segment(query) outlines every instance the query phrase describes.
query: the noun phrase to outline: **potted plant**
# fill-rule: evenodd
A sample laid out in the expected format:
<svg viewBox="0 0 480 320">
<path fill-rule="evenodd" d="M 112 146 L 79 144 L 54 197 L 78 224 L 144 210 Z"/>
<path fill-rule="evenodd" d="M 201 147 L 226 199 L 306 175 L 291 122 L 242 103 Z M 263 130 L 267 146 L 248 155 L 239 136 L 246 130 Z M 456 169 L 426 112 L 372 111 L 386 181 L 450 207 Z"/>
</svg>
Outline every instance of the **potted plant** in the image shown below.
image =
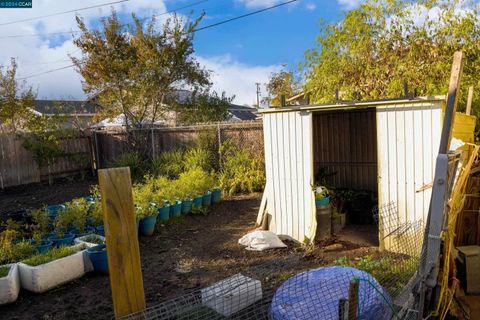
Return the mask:
<svg viewBox="0 0 480 320">
<path fill-rule="evenodd" d="M 90 206 L 88 202 L 83 198 L 78 198 L 71 201 L 65 204 L 66 208 L 64 209 L 63 214 L 68 214 L 70 218 L 69 232 L 75 235 L 75 237 L 83 235 L 86 233 L 87 220 L 88 212 Z"/>
<path fill-rule="evenodd" d="M 74 234 L 69 233 L 68 230 L 71 225 L 73 221 L 72 211 L 68 210 L 63 210 L 57 213 L 55 220 L 55 234 L 49 237 L 48 240 L 51 240 L 55 246 L 59 247 L 60 246 L 68 246 L 72 244 L 74 238 Z"/>
<path fill-rule="evenodd" d="M 161 222 L 165 222 L 169 220 L 170 214 L 170 204 L 167 202 L 169 201 L 162 201 L 160 207 L 157 206 L 158 220 Z"/>
<path fill-rule="evenodd" d="M 17 263 L 13 264 L 0 266 L 0 305 L 12 303 L 17 300 L 20 289 L 20 280 L 18 268 Z"/>
<path fill-rule="evenodd" d="M 97 234 L 89 234 L 79 237 L 75 238 L 74 241 L 75 244 L 84 244 L 88 247 L 92 247 L 100 244 L 104 244 L 105 242 L 105 237 L 101 236 Z"/>
<path fill-rule="evenodd" d="M 322 186 L 317 186 L 314 191 L 315 191 L 315 200 L 316 206 L 324 206 L 329 204 L 330 202 L 330 195 L 329 191 L 326 187 Z"/>
<path fill-rule="evenodd" d="M 182 201 L 176 200 L 174 201 L 173 201 L 170 207 L 170 213 L 172 217 L 180 217 L 182 212 Z"/>
<path fill-rule="evenodd" d="M 107 249 L 105 244 L 98 244 L 87 249 L 86 253 L 90 260 L 93 266 L 94 271 L 104 274 L 108 274 L 108 264 Z"/>
<path fill-rule="evenodd" d="M 58 248 L 54 248 L 47 252 L 37 254 L 29 258 L 24 260 L 18 264 L 20 276 L 20 280 L 22 288 L 37 293 L 42 293 L 59 285 L 73 280 L 79 278 L 85 274 L 86 270 L 84 259 L 84 253 L 82 250 L 86 247 L 83 245 L 78 245 L 74 246 L 63 246 Z"/>
<path fill-rule="evenodd" d="M 154 233 L 157 218 L 158 214 L 158 209 L 154 203 L 135 204 L 136 215 L 140 218 L 139 229 L 141 234 L 146 236 L 150 236 Z"/>
<path fill-rule="evenodd" d="M 46 238 L 49 228 L 49 219 L 47 214 L 45 211 L 36 209 L 38 210 L 32 210 L 30 213 L 32 220 L 32 225 L 30 226 L 33 238 L 32 242 L 36 247 L 38 252 L 44 252 L 49 250 L 52 248 L 53 242 Z"/>
<path fill-rule="evenodd" d="M 65 205 L 61 204 L 57 204 L 55 205 L 50 205 L 45 208 L 45 210 L 50 220 L 50 221 L 54 221 L 58 213 L 65 209 Z"/>
<path fill-rule="evenodd" d="M 207 207 L 211 205 L 212 201 L 212 195 L 211 191 L 207 191 L 202 197 L 202 205 L 205 207 Z"/>
<path fill-rule="evenodd" d="M 192 212 L 192 209 L 193 199 L 189 197 L 186 198 L 182 200 L 182 204 L 181 213 L 183 214 L 187 214 Z"/>
<path fill-rule="evenodd" d="M 99 201 L 93 201 L 95 202 L 90 203 L 90 207 L 88 211 L 89 212 L 89 216 L 87 217 L 87 221 L 90 221 L 91 224 L 94 232 L 98 233 L 99 235 L 104 236 L 103 215 L 101 204 Z"/>
<path fill-rule="evenodd" d="M 333 234 L 337 234 L 344 228 L 345 224 L 345 213 L 343 213 L 339 212 L 337 208 L 335 206 L 333 209 L 331 224 L 331 230 Z"/>
<path fill-rule="evenodd" d="M 37 253 L 35 246 L 30 242 L 32 241 L 18 240 L 17 237 L 18 233 L 13 230 L 6 230 L 0 233 L 0 265 L 15 263 L 21 260 L 29 257 Z"/>
</svg>

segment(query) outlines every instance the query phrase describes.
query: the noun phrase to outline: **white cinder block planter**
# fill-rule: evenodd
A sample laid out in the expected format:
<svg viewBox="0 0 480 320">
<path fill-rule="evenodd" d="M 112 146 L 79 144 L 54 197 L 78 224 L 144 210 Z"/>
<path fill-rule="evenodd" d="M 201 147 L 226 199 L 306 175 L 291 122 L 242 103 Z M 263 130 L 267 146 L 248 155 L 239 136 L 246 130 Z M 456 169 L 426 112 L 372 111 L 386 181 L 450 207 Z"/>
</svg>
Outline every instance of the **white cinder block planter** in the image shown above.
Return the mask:
<svg viewBox="0 0 480 320">
<path fill-rule="evenodd" d="M 11 303 L 16 301 L 20 290 L 20 284 L 19 269 L 17 264 L 6 265 L 11 267 L 10 268 L 8 275 L 0 279 L 0 305 Z"/>
<path fill-rule="evenodd" d="M 81 277 L 88 271 L 88 264 L 86 268 L 85 260 L 86 260 L 84 251 L 80 251 L 69 256 L 49 262 L 45 264 L 37 266 L 30 266 L 23 263 L 19 263 L 20 279 L 21 287 L 31 292 L 40 293 L 47 291 L 57 286 Z"/>
<path fill-rule="evenodd" d="M 74 243 L 77 244 L 84 244 L 88 247 L 92 247 L 98 245 L 98 244 L 87 242 L 84 240 L 86 239 L 93 236 L 98 239 L 105 242 L 105 237 L 99 235 L 93 234 L 89 235 L 87 235 L 80 237 L 74 239 Z"/>
</svg>

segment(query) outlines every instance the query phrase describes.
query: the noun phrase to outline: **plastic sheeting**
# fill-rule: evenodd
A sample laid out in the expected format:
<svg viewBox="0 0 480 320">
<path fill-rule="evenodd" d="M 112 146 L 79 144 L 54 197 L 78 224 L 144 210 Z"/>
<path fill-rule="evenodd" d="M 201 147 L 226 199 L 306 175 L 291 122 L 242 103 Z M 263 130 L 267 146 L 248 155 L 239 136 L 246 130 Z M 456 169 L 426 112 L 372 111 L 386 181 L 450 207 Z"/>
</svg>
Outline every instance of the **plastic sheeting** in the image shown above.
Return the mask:
<svg viewBox="0 0 480 320">
<path fill-rule="evenodd" d="M 339 299 L 348 299 L 349 283 L 354 278 L 359 278 L 359 300 L 358 319 L 364 320 L 371 319 L 388 319 L 392 318 L 391 305 L 391 299 L 386 291 L 372 276 L 365 272 L 351 267 L 325 267 L 301 273 L 285 282 L 276 292 L 272 301 L 269 313 L 271 318 L 277 320 L 328 319 L 339 320 Z"/>
</svg>

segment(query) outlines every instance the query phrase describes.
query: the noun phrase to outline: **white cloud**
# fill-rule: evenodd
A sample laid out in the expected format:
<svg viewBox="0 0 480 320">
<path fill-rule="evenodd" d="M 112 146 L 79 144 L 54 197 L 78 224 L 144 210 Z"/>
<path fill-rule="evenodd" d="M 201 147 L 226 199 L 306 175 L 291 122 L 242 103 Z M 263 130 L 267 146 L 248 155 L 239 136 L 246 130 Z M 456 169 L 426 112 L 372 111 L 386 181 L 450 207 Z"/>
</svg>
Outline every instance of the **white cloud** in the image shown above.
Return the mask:
<svg viewBox="0 0 480 320">
<path fill-rule="evenodd" d="M 315 3 L 307 3 L 305 6 L 307 10 L 312 11 L 314 11 L 317 7 Z"/>
<path fill-rule="evenodd" d="M 338 0 L 339 5 L 344 9 L 349 10 L 353 9 L 359 6 L 363 1 L 364 0 Z"/>
<path fill-rule="evenodd" d="M 284 1 L 282 0 L 236 0 L 236 3 L 242 5 L 246 6 L 248 8 L 263 8 L 268 7 L 279 4 L 280 3 Z"/>
<path fill-rule="evenodd" d="M 235 95 L 234 103 L 241 104 L 247 104 L 251 105 L 256 104 L 256 88 L 255 83 L 259 83 L 263 84 L 267 82 L 271 73 L 279 70 L 283 67 L 280 65 L 274 65 L 256 66 L 244 64 L 235 60 L 229 55 L 224 55 L 211 58 L 198 57 L 199 62 L 208 69 L 213 71 L 212 75 L 213 89 L 219 92 L 225 91 L 230 96 Z"/>
</svg>

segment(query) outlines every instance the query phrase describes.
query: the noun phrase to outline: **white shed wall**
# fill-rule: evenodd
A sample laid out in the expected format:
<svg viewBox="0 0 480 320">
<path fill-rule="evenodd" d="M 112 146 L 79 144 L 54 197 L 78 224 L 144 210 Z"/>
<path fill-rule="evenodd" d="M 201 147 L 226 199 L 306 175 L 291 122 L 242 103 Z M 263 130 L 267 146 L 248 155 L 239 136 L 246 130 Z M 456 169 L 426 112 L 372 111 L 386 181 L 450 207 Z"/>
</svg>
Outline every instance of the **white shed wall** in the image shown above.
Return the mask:
<svg viewBox="0 0 480 320">
<path fill-rule="evenodd" d="M 269 229 L 277 234 L 277 235 L 303 242 L 314 237 L 316 229 L 315 208 L 314 195 L 311 186 L 314 182 L 313 177 L 312 112 L 297 111 L 299 112 L 290 112 L 268 113 L 263 115 L 265 147 L 265 154 L 267 189 L 267 213 L 269 217 Z"/>
</svg>

